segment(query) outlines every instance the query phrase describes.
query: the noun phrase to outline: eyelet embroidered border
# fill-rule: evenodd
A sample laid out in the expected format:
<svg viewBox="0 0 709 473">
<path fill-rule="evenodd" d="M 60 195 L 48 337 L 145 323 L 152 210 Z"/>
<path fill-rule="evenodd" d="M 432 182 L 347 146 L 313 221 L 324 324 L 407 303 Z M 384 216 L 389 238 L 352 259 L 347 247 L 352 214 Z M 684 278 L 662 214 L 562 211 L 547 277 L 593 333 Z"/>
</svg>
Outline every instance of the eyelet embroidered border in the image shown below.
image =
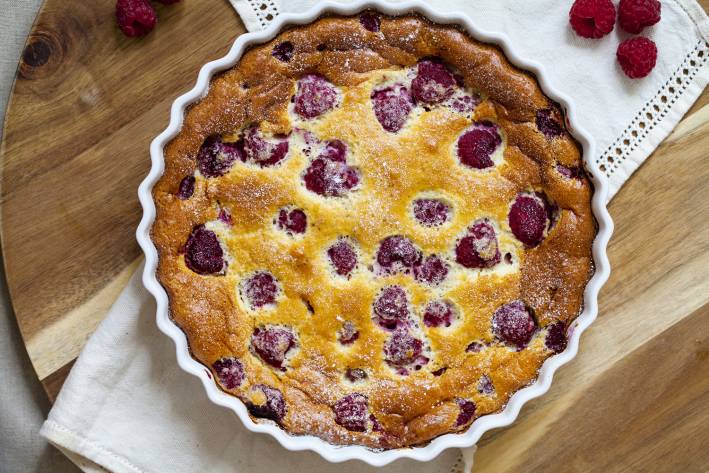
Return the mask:
<svg viewBox="0 0 709 473">
<path fill-rule="evenodd" d="M 255 13 L 259 21 L 261 28 L 264 29 L 279 15 L 279 2 L 276 0 L 247 0 L 251 8 Z"/>
<path fill-rule="evenodd" d="M 709 59 L 709 44 L 700 40 L 693 50 L 689 52 L 682 63 L 656 94 L 637 114 L 621 135 L 598 158 L 599 169 L 609 178 L 638 146 L 645 140 L 649 134 L 666 116 L 679 98 L 693 81 L 696 75 L 705 65 Z"/>
</svg>

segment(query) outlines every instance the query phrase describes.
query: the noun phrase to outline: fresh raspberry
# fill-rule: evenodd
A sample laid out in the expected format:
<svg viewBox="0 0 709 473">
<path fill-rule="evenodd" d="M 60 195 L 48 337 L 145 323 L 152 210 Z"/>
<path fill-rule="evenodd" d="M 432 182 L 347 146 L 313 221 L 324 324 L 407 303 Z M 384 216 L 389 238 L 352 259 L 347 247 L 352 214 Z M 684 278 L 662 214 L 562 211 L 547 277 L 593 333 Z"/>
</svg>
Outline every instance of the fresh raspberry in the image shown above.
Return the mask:
<svg viewBox="0 0 709 473">
<path fill-rule="evenodd" d="M 569 13 L 569 17 L 571 25 L 575 32 L 579 35 L 586 38 L 600 38 L 606 35 L 612 31 L 614 27 L 616 16 L 616 10 L 611 0 L 576 0 L 573 5 Z"/>
<path fill-rule="evenodd" d="M 153 29 L 157 21 L 157 16 L 155 11 L 148 0 L 117 0 L 116 7 L 116 16 L 119 27 L 126 36 L 133 37 L 146 35 Z"/>
<path fill-rule="evenodd" d="M 661 4 L 659 0 L 620 0 L 618 10 L 620 27 L 629 33 L 636 34 L 640 33 L 645 27 L 654 25 L 660 21 L 661 17 Z"/>
<path fill-rule="evenodd" d="M 656 65 L 657 55 L 657 47 L 653 41 L 645 37 L 637 37 L 626 40 L 619 45 L 617 51 L 617 59 L 621 67 L 627 76 L 632 79 L 641 78 L 647 76 Z"/>
</svg>

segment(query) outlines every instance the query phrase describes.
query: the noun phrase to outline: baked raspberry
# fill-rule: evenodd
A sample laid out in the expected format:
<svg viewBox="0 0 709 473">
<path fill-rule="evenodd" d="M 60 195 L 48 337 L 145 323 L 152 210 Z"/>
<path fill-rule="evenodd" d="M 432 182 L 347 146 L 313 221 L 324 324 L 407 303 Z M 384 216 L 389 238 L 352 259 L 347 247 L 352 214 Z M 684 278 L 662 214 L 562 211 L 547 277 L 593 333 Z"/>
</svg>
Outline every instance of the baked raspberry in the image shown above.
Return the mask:
<svg viewBox="0 0 709 473">
<path fill-rule="evenodd" d="M 238 360 L 232 357 L 224 357 L 214 362 L 212 366 L 217 375 L 218 378 L 222 385 L 227 389 L 233 389 L 239 387 L 242 383 L 244 379 L 244 371 L 242 363 Z"/>
<path fill-rule="evenodd" d="M 385 238 L 382 242 L 377 253 L 377 261 L 380 266 L 389 272 L 396 272 L 400 271 L 407 272 L 413 269 L 415 265 L 419 264 L 422 258 L 422 253 L 416 247 L 411 240 L 403 236 L 396 235 Z"/>
<path fill-rule="evenodd" d="M 645 37 L 636 37 L 624 41 L 618 46 L 617 53 L 617 59 L 624 72 L 629 78 L 634 79 L 646 77 L 656 65 L 657 55 L 657 47 L 653 41 Z"/>
<path fill-rule="evenodd" d="M 442 300 L 436 300 L 431 302 L 426 306 L 423 319 L 424 323 L 427 327 L 440 327 L 442 326 L 449 327 L 452 323 L 455 317 L 455 310 L 450 302 Z"/>
<path fill-rule="evenodd" d="M 155 11 L 148 0 L 117 0 L 116 5 L 116 16 L 118 24 L 121 30 L 126 36 L 133 37 L 146 35 L 153 29 L 157 21 L 157 16 Z"/>
<path fill-rule="evenodd" d="M 421 102 L 427 104 L 436 104 L 441 102 L 453 95 L 456 84 L 454 76 L 441 62 L 433 60 L 424 60 L 418 63 L 417 74 L 411 85 L 411 91 L 416 102 Z"/>
<path fill-rule="evenodd" d="M 448 368 L 446 367 L 442 367 L 438 369 L 431 372 L 432 375 L 437 377 L 440 376 L 447 371 Z"/>
<path fill-rule="evenodd" d="M 252 309 L 258 309 L 267 305 L 274 304 L 279 290 L 278 282 L 272 274 L 264 271 L 259 271 L 243 282 L 242 292 L 245 299 Z"/>
<path fill-rule="evenodd" d="M 389 339 L 385 342 L 384 349 L 385 359 L 387 363 L 393 367 L 402 368 L 418 363 L 417 368 L 424 364 L 428 361 L 422 354 L 423 345 L 422 341 L 413 337 L 407 330 L 398 330 L 393 333 Z"/>
<path fill-rule="evenodd" d="M 334 108 L 338 99 L 338 95 L 334 86 L 323 77 L 315 74 L 310 74 L 305 76 L 298 81 L 296 94 L 294 100 L 294 109 L 297 114 L 305 119 L 313 119 Z"/>
<path fill-rule="evenodd" d="M 340 239 L 327 250 L 328 257 L 336 273 L 341 276 L 349 277 L 351 273 L 357 264 L 357 254 L 351 243 L 350 243 L 345 239 Z"/>
<path fill-rule="evenodd" d="M 522 193 L 517 196 L 511 207 L 508 217 L 508 221 L 511 229 L 516 238 L 527 246 L 532 248 L 540 244 L 544 237 L 544 233 L 549 223 L 549 219 L 547 211 L 547 206 L 543 199 L 536 194 Z"/>
<path fill-rule="evenodd" d="M 499 133 L 497 125 L 487 121 L 475 123 L 472 128 L 462 134 L 457 141 L 457 154 L 462 164 L 477 169 L 484 169 L 494 166 L 492 156 L 502 143 L 502 139 Z"/>
<path fill-rule="evenodd" d="M 350 382 L 356 382 L 367 378 L 367 373 L 363 369 L 355 368 L 351 368 L 346 371 L 345 376 Z"/>
<path fill-rule="evenodd" d="M 355 342 L 359 337 L 359 332 L 354 324 L 350 321 L 346 321 L 338 332 L 337 337 L 339 342 L 344 345 L 349 345 Z"/>
<path fill-rule="evenodd" d="M 306 231 L 307 223 L 307 217 L 305 213 L 302 209 L 297 208 L 295 209 L 283 208 L 278 211 L 277 225 L 279 229 L 296 234 L 301 234 Z"/>
<path fill-rule="evenodd" d="M 259 165 L 263 167 L 273 166 L 282 160 L 287 154 L 289 147 L 288 141 L 286 137 L 274 137 L 274 139 L 265 139 L 261 133 L 255 126 L 245 131 L 243 139 L 243 144 L 244 156 L 248 161 Z"/>
<path fill-rule="evenodd" d="M 367 11 L 362 13 L 359 18 L 359 20 L 363 27 L 369 31 L 374 32 L 380 32 L 380 25 L 381 21 L 379 15 L 375 14 L 377 13 Z"/>
<path fill-rule="evenodd" d="M 389 329 L 405 326 L 409 315 L 408 300 L 407 295 L 403 288 L 396 286 L 389 286 L 384 288 L 375 300 L 373 308 L 377 323 L 382 327 Z"/>
<path fill-rule="evenodd" d="M 360 180 L 360 176 L 359 171 L 355 168 L 346 164 L 346 145 L 342 142 L 338 140 L 332 140 L 326 144 L 320 155 L 315 159 L 307 169 L 303 177 L 304 182 L 307 189 L 317 194 L 328 197 L 340 197 L 344 195 L 349 191 L 356 187 Z"/>
<path fill-rule="evenodd" d="M 227 173 L 236 159 L 244 160 L 244 153 L 242 149 L 241 143 L 224 143 L 220 136 L 213 136 L 205 140 L 197 155 L 198 167 L 202 175 L 208 178 L 212 178 L 221 176 Z"/>
<path fill-rule="evenodd" d="M 222 207 L 222 208 L 219 209 L 218 216 L 218 220 L 227 225 L 232 225 L 233 223 L 233 219 L 231 214 L 228 209 Z"/>
<path fill-rule="evenodd" d="M 556 353 L 564 351 L 567 345 L 566 325 L 563 321 L 559 321 L 552 324 L 547 327 L 547 334 L 545 340 L 545 344 L 547 348 Z"/>
<path fill-rule="evenodd" d="M 340 425 L 351 431 L 364 432 L 366 429 L 369 416 L 368 409 L 368 400 L 364 395 L 357 393 L 352 393 L 337 401 L 333 406 L 333 410 L 335 414 L 335 422 Z"/>
<path fill-rule="evenodd" d="M 629 33 L 636 34 L 640 33 L 645 27 L 651 26 L 659 22 L 661 18 L 661 4 L 659 0 L 620 0 L 618 9 L 619 21 L 621 28 Z"/>
<path fill-rule="evenodd" d="M 455 400 L 459 407 L 460 411 L 455 423 L 456 427 L 459 427 L 467 424 L 471 422 L 475 414 L 476 406 L 474 402 L 472 401 L 459 398 Z"/>
<path fill-rule="evenodd" d="M 182 179 L 179 185 L 178 191 L 177 193 L 177 197 L 182 200 L 187 200 L 193 195 L 195 187 L 195 182 L 196 180 L 194 176 L 187 176 Z"/>
<path fill-rule="evenodd" d="M 570 23 L 575 32 L 579 35 L 586 38 L 600 38 L 606 35 L 612 31 L 614 27 L 616 16 L 616 10 L 611 0 L 576 0 L 571 9 L 569 15 Z"/>
<path fill-rule="evenodd" d="M 414 277 L 420 282 L 432 285 L 437 285 L 444 281 L 448 273 L 449 269 L 447 264 L 442 259 L 435 255 L 430 255 L 414 267 Z"/>
<path fill-rule="evenodd" d="M 493 395 L 495 392 L 494 386 L 490 378 L 486 375 L 482 375 L 478 381 L 477 386 L 477 391 L 481 394 L 488 396 Z"/>
<path fill-rule="evenodd" d="M 326 159 L 332 161 L 336 162 L 345 163 L 347 158 L 347 145 L 340 140 L 334 139 L 326 142 L 318 157 Z"/>
<path fill-rule="evenodd" d="M 377 119 L 384 129 L 389 132 L 397 132 L 403 127 L 413 107 L 413 102 L 410 93 L 404 85 L 400 84 L 395 84 L 386 88 L 373 91 L 371 95 L 372 104 L 375 115 Z"/>
<path fill-rule="evenodd" d="M 294 45 L 289 41 L 285 41 L 280 43 L 273 47 L 271 55 L 282 62 L 288 62 L 292 59 L 294 51 Z"/>
<path fill-rule="evenodd" d="M 418 199 L 413 202 L 413 213 L 417 221 L 422 225 L 429 227 L 439 226 L 448 220 L 450 211 L 449 206 L 443 202 L 437 199 Z"/>
<path fill-rule="evenodd" d="M 481 100 L 479 95 L 475 94 L 476 95 L 462 95 L 452 98 L 450 102 L 450 107 L 454 110 L 460 113 L 466 114 L 472 112 L 479 104 Z"/>
<path fill-rule="evenodd" d="M 564 130 L 560 123 L 553 117 L 553 109 L 544 109 L 538 111 L 536 115 L 536 125 L 540 132 L 544 134 L 549 140 L 563 135 Z"/>
<path fill-rule="evenodd" d="M 285 400 L 282 394 L 278 389 L 262 384 L 256 384 L 251 389 L 251 401 L 247 402 L 247 407 L 249 411 L 254 417 L 270 419 L 279 422 L 284 418 L 287 412 L 287 408 Z"/>
<path fill-rule="evenodd" d="M 456 255 L 456 262 L 467 268 L 489 268 L 499 263 L 501 259 L 496 233 L 494 228 L 488 219 L 479 219 L 467 230 L 467 234 L 457 243 L 455 251 Z"/>
<path fill-rule="evenodd" d="M 517 300 L 506 304 L 497 309 L 493 315 L 492 320 L 492 330 L 498 339 L 510 345 L 513 345 L 519 349 L 524 348 L 531 339 L 536 329 L 536 324 L 531 314 L 522 301 Z"/>
<path fill-rule="evenodd" d="M 486 347 L 483 343 L 476 341 L 472 341 L 466 348 L 466 352 L 473 353 L 477 353 L 481 351 Z"/>
<path fill-rule="evenodd" d="M 285 371 L 284 363 L 288 352 L 295 346 L 295 335 L 290 329 L 279 327 L 266 327 L 264 328 L 256 328 L 253 333 L 251 341 L 252 348 L 255 352 L 263 361 L 272 366 Z"/>
<path fill-rule="evenodd" d="M 583 171 L 580 166 L 576 166 L 568 167 L 561 164 L 557 164 L 556 169 L 561 175 L 569 179 L 577 179 L 583 177 Z"/>
<path fill-rule="evenodd" d="M 222 273 L 226 266 L 223 250 L 215 233 L 206 229 L 204 225 L 199 225 L 194 228 L 185 245 L 185 263 L 187 267 L 196 273 L 202 275 L 212 275 Z"/>
</svg>

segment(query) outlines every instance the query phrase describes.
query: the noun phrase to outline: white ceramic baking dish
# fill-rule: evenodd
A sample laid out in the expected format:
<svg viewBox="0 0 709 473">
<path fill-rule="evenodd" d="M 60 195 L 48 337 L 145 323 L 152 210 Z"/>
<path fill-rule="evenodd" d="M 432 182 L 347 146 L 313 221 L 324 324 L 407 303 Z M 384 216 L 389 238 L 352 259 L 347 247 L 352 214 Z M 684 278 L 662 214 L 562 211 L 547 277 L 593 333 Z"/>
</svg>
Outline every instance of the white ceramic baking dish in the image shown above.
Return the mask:
<svg viewBox="0 0 709 473">
<path fill-rule="evenodd" d="M 331 462 L 339 462 L 356 459 L 374 466 L 382 466 L 402 457 L 422 461 L 429 461 L 448 448 L 473 446 L 487 430 L 512 424 L 526 402 L 543 394 L 549 389 L 555 371 L 576 356 L 580 335 L 596 318 L 598 309 L 597 300 L 599 290 L 608 278 L 610 270 L 606 249 L 613 227 L 612 222 L 606 208 L 608 185 L 593 159 L 596 155 L 594 140 L 576 124 L 577 111 L 572 99 L 553 89 L 545 79 L 546 75 L 541 65 L 519 57 L 505 35 L 483 31 L 476 27 L 471 19 L 462 14 L 440 14 L 421 1 L 409 1 L 395 4 L 372 0 L 358 1 L 344 5 L 326 1 L 301 14 L 279 16 L 267 30 L 240 35 L 226 56 L 203 66 L 193 89 L 175 100 L 172 106 L 169 126 L 152 143 L 150 148 L 152 165 L 151 171 L 139 187 L 139 197 L 144 213 L 137 231 L 137 239 L 145 254 L 146 262 L 143 277 L 144 285 L 157 301 L 157 321 L 159 328 L 175 341 L 178 364 L 186 371 L 200 378 L 210 399 L 215 403 L 233 410 L 250 431 L 270 434 L 287 450 L 312 450 Z M 546 360 L 536 381 L 513 395 L 502 412 L 477 418 L 465 432 L 440 436 L 425 446 L 384 451 L 375 451 L 359 446 L 335 446 L 313 436 L 292 436 L 272 423 L 252 421 L 242 401 L 221 391 L 211 378 L 204 366 L 191 357 L 185 335 L 169 317 L 167 294 L 156 278 L 158 254 L 149 234 L 157 212 L 150 191 L 164 171 L 163 147 L 180 131 L 186 107 L 207 95 L 212 75 L 235 65 L 248 47 L 272 40 L 285 26 L 309 23 L 326 13 L 350 15 L 368 8 L 375 9 L 385 14 L 398 15 L 414 11 L 440 24 L 452 24 L 460 26 L 474 38 L 483 42 L 499 45 L 512 63 L 535 74 L 544 92 L 564 108 L 571 132 L 583 146 L 586 169 L 595 187 L 592 206 L 598 225 L 598 234 L 592 246 L 596 272 L 585 289 L 583 311 L 570 328 L 571 335 L 565 351 Z"/>
</svg>

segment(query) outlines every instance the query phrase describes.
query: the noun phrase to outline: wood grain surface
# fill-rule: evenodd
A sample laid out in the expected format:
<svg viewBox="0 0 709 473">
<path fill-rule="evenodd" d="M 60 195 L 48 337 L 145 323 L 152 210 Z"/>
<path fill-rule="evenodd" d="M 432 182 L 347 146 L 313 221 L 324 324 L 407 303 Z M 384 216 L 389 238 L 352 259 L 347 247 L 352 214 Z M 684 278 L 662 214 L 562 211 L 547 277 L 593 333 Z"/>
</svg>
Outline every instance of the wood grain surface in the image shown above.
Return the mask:
<svg viewBox="0 0 709 473">
<path fill-rule="evenodd" d="M 117 28 L 114 15 L 115 0 L 81 1 L 47 0 L 39 13 L 25 49 L 7 111 L 2 146 L 2 247 L 11 300 L 29 356 L 51 399 L 55 396 L 70 366 L 139 263 L 140 252 L 134 234 L 141 215 L 136 188 L 150 168 L 149 141 L 167 126 L 171 102 L 194 85 L 200 65 L 224 55 L 236 37 L 246 30 L 226 1 L 182 2 L 169 8 L 156 3 L 159 19 L 156 29 L 144 39 L 125 38 Z"/>
<path fill-rule="evenodd" d="M 141 215 L 135 189 L 149 169 L 148 142 L 167 125 L 169 106 L 175 97 L 192 87 L 201 64 L 223 55 L 244 27 L 226 1 L 183 2 L 173 7 L 158 7 L 160 21 L 155 31 L 142 40 L 125 39 L 115 27 L 112 0 L 73 2 L 46 0 L 28 41 L 8 109 L 2 145 L 2 248 L 11 298 L 30 358 L 51 399 L 55 396 L 81 348 L 110 307 L 140 260 L 133 232 Z M 709 92 L 705 92 L 678 127 L 622 189 L 609 206 L 617 227 L 609 249 L 613 275 L 601 293 L 599 319 L 582 338 L 579 357 L 558 372 L 550 392 L 528 404 L 513 427 L 486 433 L 478 446 L 475 472 L 709 472 L 709 153 Z M 699 2 L 708 10 L 709 0 Z"/>
</svg>

